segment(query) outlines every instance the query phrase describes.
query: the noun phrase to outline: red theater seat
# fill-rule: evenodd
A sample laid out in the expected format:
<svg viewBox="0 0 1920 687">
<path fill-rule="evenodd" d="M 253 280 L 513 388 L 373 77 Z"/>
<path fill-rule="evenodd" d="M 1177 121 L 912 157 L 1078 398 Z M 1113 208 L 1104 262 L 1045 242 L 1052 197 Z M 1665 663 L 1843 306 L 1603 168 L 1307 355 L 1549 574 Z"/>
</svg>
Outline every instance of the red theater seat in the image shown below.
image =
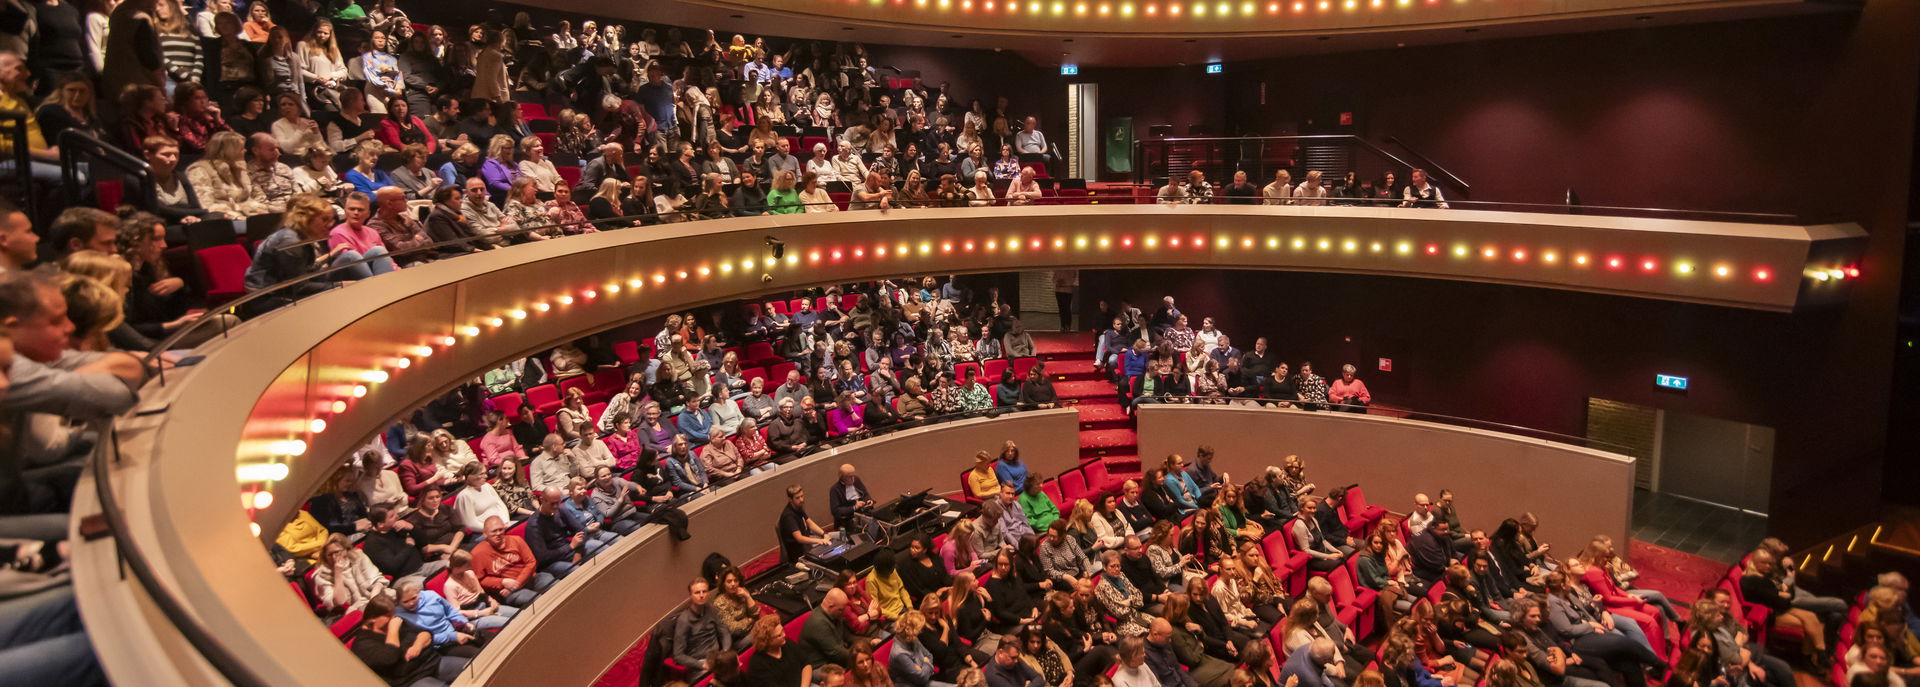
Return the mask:
<svg viewBox="0 0 1920 687">
<path fill-rule="evenodd" d="M 211 307 L 239 298 L 246 293 L 245 274 L 251 263 L 251 259 L 244 248 L 237 245 L 220 245 L 194 252 L 195 261 L 199 269 L 202 282 L 206 287 L 206 300 Z"/>
</svg>

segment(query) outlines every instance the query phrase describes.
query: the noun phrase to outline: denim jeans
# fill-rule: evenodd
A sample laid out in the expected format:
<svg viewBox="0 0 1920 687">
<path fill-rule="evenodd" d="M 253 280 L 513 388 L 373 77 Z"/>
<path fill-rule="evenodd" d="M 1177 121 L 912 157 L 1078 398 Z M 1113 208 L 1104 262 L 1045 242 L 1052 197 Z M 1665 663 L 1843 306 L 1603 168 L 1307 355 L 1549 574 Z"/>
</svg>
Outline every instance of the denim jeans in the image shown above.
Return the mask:
<svg viewBox="0 0 1920 687">
<path fill-rule="evenodd" d="M 104 674 L 94 655 L 74 600 L 74 592 L 70 586 L 60 586 L 0 603 L 0 683 L 26 685 L 106 685 Z"/>
</svg>

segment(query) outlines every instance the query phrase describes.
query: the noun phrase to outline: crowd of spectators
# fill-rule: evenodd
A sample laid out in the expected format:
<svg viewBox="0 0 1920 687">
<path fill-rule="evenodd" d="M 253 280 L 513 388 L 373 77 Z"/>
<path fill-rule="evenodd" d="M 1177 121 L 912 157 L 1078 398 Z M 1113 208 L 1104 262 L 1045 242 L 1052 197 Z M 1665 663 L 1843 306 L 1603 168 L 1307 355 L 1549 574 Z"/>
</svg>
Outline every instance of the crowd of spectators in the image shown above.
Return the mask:
<svg viewBox="0 0 1920 687">
<path fill-rule="evenodd" d="M 71 129 L 121 147 L 149 163 L 153 188 L 130 189 L 122 212 L 67 208 L 40 238 L 33 218 L 0 200 L 1 439 L 11 449 L 0 463 L 0 538 L 12 563 L 0 586 L 12 620 L 0 672 L 23 683 L 101 683 L 65 579 L 65 530 L 35 516 L 61 515 L 102 420 L 129 408 L 150 364 L 138 356 L 203 312 L 161 255 L 187 233 L 218 225 L 240 237 L 249 220 L 276 215 L 277 230 L 254 244 L 247 289 L 281 288 L 248 313 L 427 260 L 614 227 L 758 214 L 1039 202 L 1045 169 L 1061 159 L 1033 117 L 900 76 L 857 45 L 763 39 L 585 21 L 538 28 L 526 13 L 458 28 L 416 24 L 391 0 L 374 3 L 11 0 L 0 7 L 0 109 L 25 112 L 32 177 L 57 182 L 60 134 Z M 794 647 L 728 564 L 693 582 L 667 642 L 675 666 L 723 685 L 1202 686 L 1528 685 L 1792 685 L 1791 664 L 1750 637 L 1743 601 L 1804 638 L 1797 662 L 1822 672 L 1838 659 L 1856 686 L 1899 685 L 1920 674 L 1920 644 L 1904 578 L 1884 575 L 1854 619 L 1846 601 L 1800 590 L 1784 545 L 1770 539 L 1746 560 L 1738 588 L 1710 592 L 1680 613 L 1661 591 L 1633 587 L 1635 573 L 1604 536 L 1563 560 L 1535 541 L 1530 514 L 1466 530 L 1444 490 L 1400 519 L 1353 523 L 1340 512 L 1345 490 L 1309 484 L 1297 459 L 1240 482 L 1212 471 L 1210 451 L 1172 457 L 1111 493 L 1054 504 L 1011 446 L 980 456 L 968 483 L 982 506 L 938 539 L 912 538 L 878 554 L 872 571 L 844 577 L 809 616 Z M 1059 404 L 1042 366 L 982 380 L 967 363 L 1033 356 L 1033 339 L 999 294 L 929 277 L 809 293 L 798 309 L 718 307 L 668 318 L 640 360 L 626 362 L 599 336 L 493 370 L 399 422 L 357 453 L 276 539 L 273 556 L 324 619 L 344 621 L 355 653 L 392 685 L 449 682 L 487 638 L 574 566 L 645 523 L 669 521 L 678 503 L 831 442 L 929 416 Z M 1332 382 L 1280 360 L 1261 337 L 1243 352 L 1206 317 L 1195 330 L 1169 297 L 1150 317 L 1125 302 L 1100 306 L 1096 366 L 1112 375 L 1120 401 L 1268 399 L 1301 408 L 1364 412 L 1373 399 L 1350 365 Z M 1447 208 L 1445 196 L 1416 168 L 1406 184 L 1277 175 L 1258 187 L 1241 172 L 1217 188 L 1198 170 L 1156 192 L 1159 203 L 1326 204 L 1385 197 L 1407 207 Z M 865 492 L 849 469 L 830 489 L 831 530 L 806 517 L 804 489 L 794 485 L 780 543 L 790 557 L 856 523 L 842 510 Z M 599 407 L 574 387 L 551 413 L 493 407 L 491 398 L 612 369 L 626 382 Z M 1371 634 L 1344 623 L 1329 580 L 1342 569 L 1373 596 Z M 1262 542 L 1285 531 L 1312 575 L 1296 590 Z M 761 344 L 793 369 L 781 379 L 748 378 L 736 348 Z M 183 347 L 219 330 L 220 318 L 186 333 Z M 1842 627 L 1853 642 L 1836 658 Z M 891 638 L 885 664 L 872 650 Z"/>
<path fill-rule="evenodd" d="M 277 223 L 282 232 L 254 243 L 248 289 L 307 278 L 280 300 L 428 259 L 523 242 L 611 227 L 715 217 L 874 208 L 1036 202 L 1042 195 L 1034 170 L 1060 158 L 1032 116 L 1013 115 L 1006 97 L 962 102 L 943 85 L 925 85 L 890 66 L 873 65 L 861 44 L 791 41 L 782 46 L 704 31 L 564 21 L 538 29 L 526 12 L 493 17 L 461 28 L 414 23 L 394 2 L 220 2 L 157 0 L 75 4 L 53 1 L 7 3 L 0 39 L 0 109 L 23 112 L 36 179 L 58 181 L 59 137 L 70 129 L 118 146 L 149 163 L 153 188 L 126 188 L 126 210 L 150 212 L 166 221 L 171 242 L 227 228 L 242 236 L 249 221 Z"/>
<path fill-rule="evenodd" d="M 30 269 L 39 239 L 24 211 L 0 198 L 0 371 L 0 494 L 0 626 L 0 683 L 102 685 L 105 679 L 95 659 L 71 589 L 67 512 L 85 460 L 102 439 L 105 421 L 131 408 L 148 371 L 142 355 L 116 351 L 106 343 L 106 332 L 120 325 L 118 302 L 130 279 L 125 263 L 100 259 L 112 254 L 82 249 L 59 264 Z M 98 213 L 106 219 L 96 225 L 91 219 L 66 226 L 61 235 L 74 246 L 113 250 L 120 224 L 110 214 Z"/>
</svg>

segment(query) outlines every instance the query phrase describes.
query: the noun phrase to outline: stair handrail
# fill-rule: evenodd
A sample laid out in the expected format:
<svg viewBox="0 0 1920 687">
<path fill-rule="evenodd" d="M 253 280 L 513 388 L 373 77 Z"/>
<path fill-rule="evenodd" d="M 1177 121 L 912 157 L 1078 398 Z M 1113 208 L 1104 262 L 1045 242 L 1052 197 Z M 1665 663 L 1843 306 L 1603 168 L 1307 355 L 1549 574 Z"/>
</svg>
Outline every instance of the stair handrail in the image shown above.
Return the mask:
<svg viewBox="0 0 1920 687">
<path fill-rule="evenodd" d="M 59 148 L 63 195 L 68 206 L 80 205 L 82 197 L 82 183 L 77 167 L 82 154 L 101 161 L 120 170 L 123 174 L 137 179 L 142 195 L 140 207 L 154 207 L 157 203 L 157 190 L 151 166 L 144 160 L 88 134 L 70 127 L 59 134 Z"/>
<path fill-rule="evenodd" d="M 1238 137 L 1177 137 L 1142 139 L 1134 141 L 1134 183 L 1151 182 L 1145 179 L 1145 167 L 1141 164 L 1145 148 L 1149 143 L 1162 144 L 1224 142 L 1258 142 L 1279 141 L 1341 143 L 1352 144 L 1404 168 L 1421 167 L 1357 135 L 1351 134 L 1308 134 L 1296 135 Z M 1451 178 L 1465 189 L 1465 184 L 1449 173 L 1444 173 Z"/>
<path fill-rule="evenodd" d="M 1390 144 L 1397 145 L 1411 156 L 1422 162 L 1421 168 L 1436 173 L 1451 185 L 1457 187 L 1461 196 L 1471 198 L 1471 186 L 1466 181 L 1443 166 L 1413 148 L 1396 136 L 1388 135 L 1385 140 Z"/>
<path fill-rule="evenodd" d="M 30 149 L 27 143 L 28 135 L 28 112 L 16 110 L 0 110 L 0 139 L 9 139 L 10 150 L 18 183 L 25 197 L 25 209 L 30 217 L 38 221 L 37 202 L 37 194 L 33 192 L 32 186 Z"/>
</svg>

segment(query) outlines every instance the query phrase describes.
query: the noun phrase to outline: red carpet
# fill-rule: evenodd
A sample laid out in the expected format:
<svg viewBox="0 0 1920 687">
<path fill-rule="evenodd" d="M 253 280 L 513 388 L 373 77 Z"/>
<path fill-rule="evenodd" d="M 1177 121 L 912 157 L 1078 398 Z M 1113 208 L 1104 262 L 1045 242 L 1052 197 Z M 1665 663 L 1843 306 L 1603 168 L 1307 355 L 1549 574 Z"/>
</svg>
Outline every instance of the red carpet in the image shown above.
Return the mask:
<svg viewBox="0 0 1920 687">
<path fill-rule="evenodd" d="M 1721 580 L 1729 566 L 1710 559 L 1635 540 L 1630 543 L 1629 560 L 1641 573 L 1634 586 L 1663 591 L 1682 613 L 1686 612 L 1685 606 L 1700 597 L 1703 591 L 1709 590 Z"/>
</svg>

